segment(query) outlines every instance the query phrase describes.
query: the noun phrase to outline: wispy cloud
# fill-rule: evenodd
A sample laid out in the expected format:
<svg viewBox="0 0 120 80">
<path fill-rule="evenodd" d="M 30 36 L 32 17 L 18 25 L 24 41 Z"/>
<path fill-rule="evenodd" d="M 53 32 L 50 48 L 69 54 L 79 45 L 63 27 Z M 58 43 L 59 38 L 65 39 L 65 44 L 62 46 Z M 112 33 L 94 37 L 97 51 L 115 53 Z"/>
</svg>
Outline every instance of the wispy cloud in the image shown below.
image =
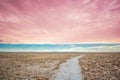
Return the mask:
<svg viewBox="0 0 120 80">
<path fill-rule="evenodd" d="M 113 42 L 117 43 L 120 42 L 120 25 L 119 27 L 120 21 L 120 1 L 118 0 L 1 0 L 0 3 L 0 40 L 5 43 L 71 43 L 92 42 Z"/>
<path fill-rule="evenodd" d="M 120 52 L 120 45 L 115 45 L 117 46 L 100 46 L 86 47 L 74 47 L 69 50 L 73 51 L 84 52 Z"/>
</svg>

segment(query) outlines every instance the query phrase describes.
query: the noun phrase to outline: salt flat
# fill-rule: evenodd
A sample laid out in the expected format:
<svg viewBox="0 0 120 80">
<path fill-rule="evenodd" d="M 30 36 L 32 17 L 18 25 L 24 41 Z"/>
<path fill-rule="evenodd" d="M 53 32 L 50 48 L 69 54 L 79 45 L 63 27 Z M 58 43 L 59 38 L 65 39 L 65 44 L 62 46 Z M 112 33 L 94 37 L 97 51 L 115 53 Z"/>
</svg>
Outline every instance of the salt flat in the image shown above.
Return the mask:
<svg viewBox="0 0 120 80">
<path fill-rule="evenodd" d="M 78 59 L 81 57 L 83 57 L 81 56 L 83 55 L 72 58 L 68 60 L 64 63 L 60 65 L 60 70 L 59 68 L 58 72 L 56 72 L 55 76 L 54 74 L 54 79 L 52 78 L 51 80 L 83 80 L 81 72 L 81 70 Z"/>
</svg>

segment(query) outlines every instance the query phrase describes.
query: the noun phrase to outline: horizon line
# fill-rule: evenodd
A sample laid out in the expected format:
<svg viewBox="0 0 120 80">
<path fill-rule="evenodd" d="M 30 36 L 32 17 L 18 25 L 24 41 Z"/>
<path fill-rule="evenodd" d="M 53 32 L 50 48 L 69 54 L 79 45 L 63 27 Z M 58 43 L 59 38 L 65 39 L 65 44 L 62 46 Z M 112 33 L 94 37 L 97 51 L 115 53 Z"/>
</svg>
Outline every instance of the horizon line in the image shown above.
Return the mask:
<svg viewBox="0 0 120 80">
<path fill-rule="evenodd" d="M 120 41 L 119 43 L 113 42 L 83 42 L 79 43 L 0 43 L 1 44 L 59 44 L 57 45 L 62 44 L 120 44 Z"/>
</svg>

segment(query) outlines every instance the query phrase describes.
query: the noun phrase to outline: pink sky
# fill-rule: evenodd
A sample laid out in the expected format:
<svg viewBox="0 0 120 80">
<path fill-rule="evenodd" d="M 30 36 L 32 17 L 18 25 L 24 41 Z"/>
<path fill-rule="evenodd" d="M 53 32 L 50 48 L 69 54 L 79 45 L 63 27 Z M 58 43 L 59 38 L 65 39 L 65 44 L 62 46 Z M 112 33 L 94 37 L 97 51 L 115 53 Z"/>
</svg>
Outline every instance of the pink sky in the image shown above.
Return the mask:
<svg viewBox="0 0 120 80">
<path fill-rule="evenodd" d="M 72 43 L 93 42 L 102 42 L 115 43 L 119 43 L 120 41 L 120 0 L 0 0 L 0 42 L 3 43 Z"/>
</svg>

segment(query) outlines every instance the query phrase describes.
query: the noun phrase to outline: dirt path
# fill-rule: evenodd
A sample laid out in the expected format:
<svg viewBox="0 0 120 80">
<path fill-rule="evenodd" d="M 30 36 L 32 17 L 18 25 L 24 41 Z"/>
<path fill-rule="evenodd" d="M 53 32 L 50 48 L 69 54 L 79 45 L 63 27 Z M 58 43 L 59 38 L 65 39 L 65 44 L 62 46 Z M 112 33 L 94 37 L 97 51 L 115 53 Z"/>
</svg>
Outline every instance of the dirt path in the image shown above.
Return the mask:
<svg viewBox="0 0 120 80">
<path fill-rule="evenodd" d="M 55 77 L 50 80 L 82 80 L 81 68 L 80 67 L 78 59 L 83 56 L 81 55 L 82 56 L 75 57 L 71 59 L 67 60 L 68 61 L 60 65 L 60 69 L 58 71 L 54 76 Z"/>
</svg>

